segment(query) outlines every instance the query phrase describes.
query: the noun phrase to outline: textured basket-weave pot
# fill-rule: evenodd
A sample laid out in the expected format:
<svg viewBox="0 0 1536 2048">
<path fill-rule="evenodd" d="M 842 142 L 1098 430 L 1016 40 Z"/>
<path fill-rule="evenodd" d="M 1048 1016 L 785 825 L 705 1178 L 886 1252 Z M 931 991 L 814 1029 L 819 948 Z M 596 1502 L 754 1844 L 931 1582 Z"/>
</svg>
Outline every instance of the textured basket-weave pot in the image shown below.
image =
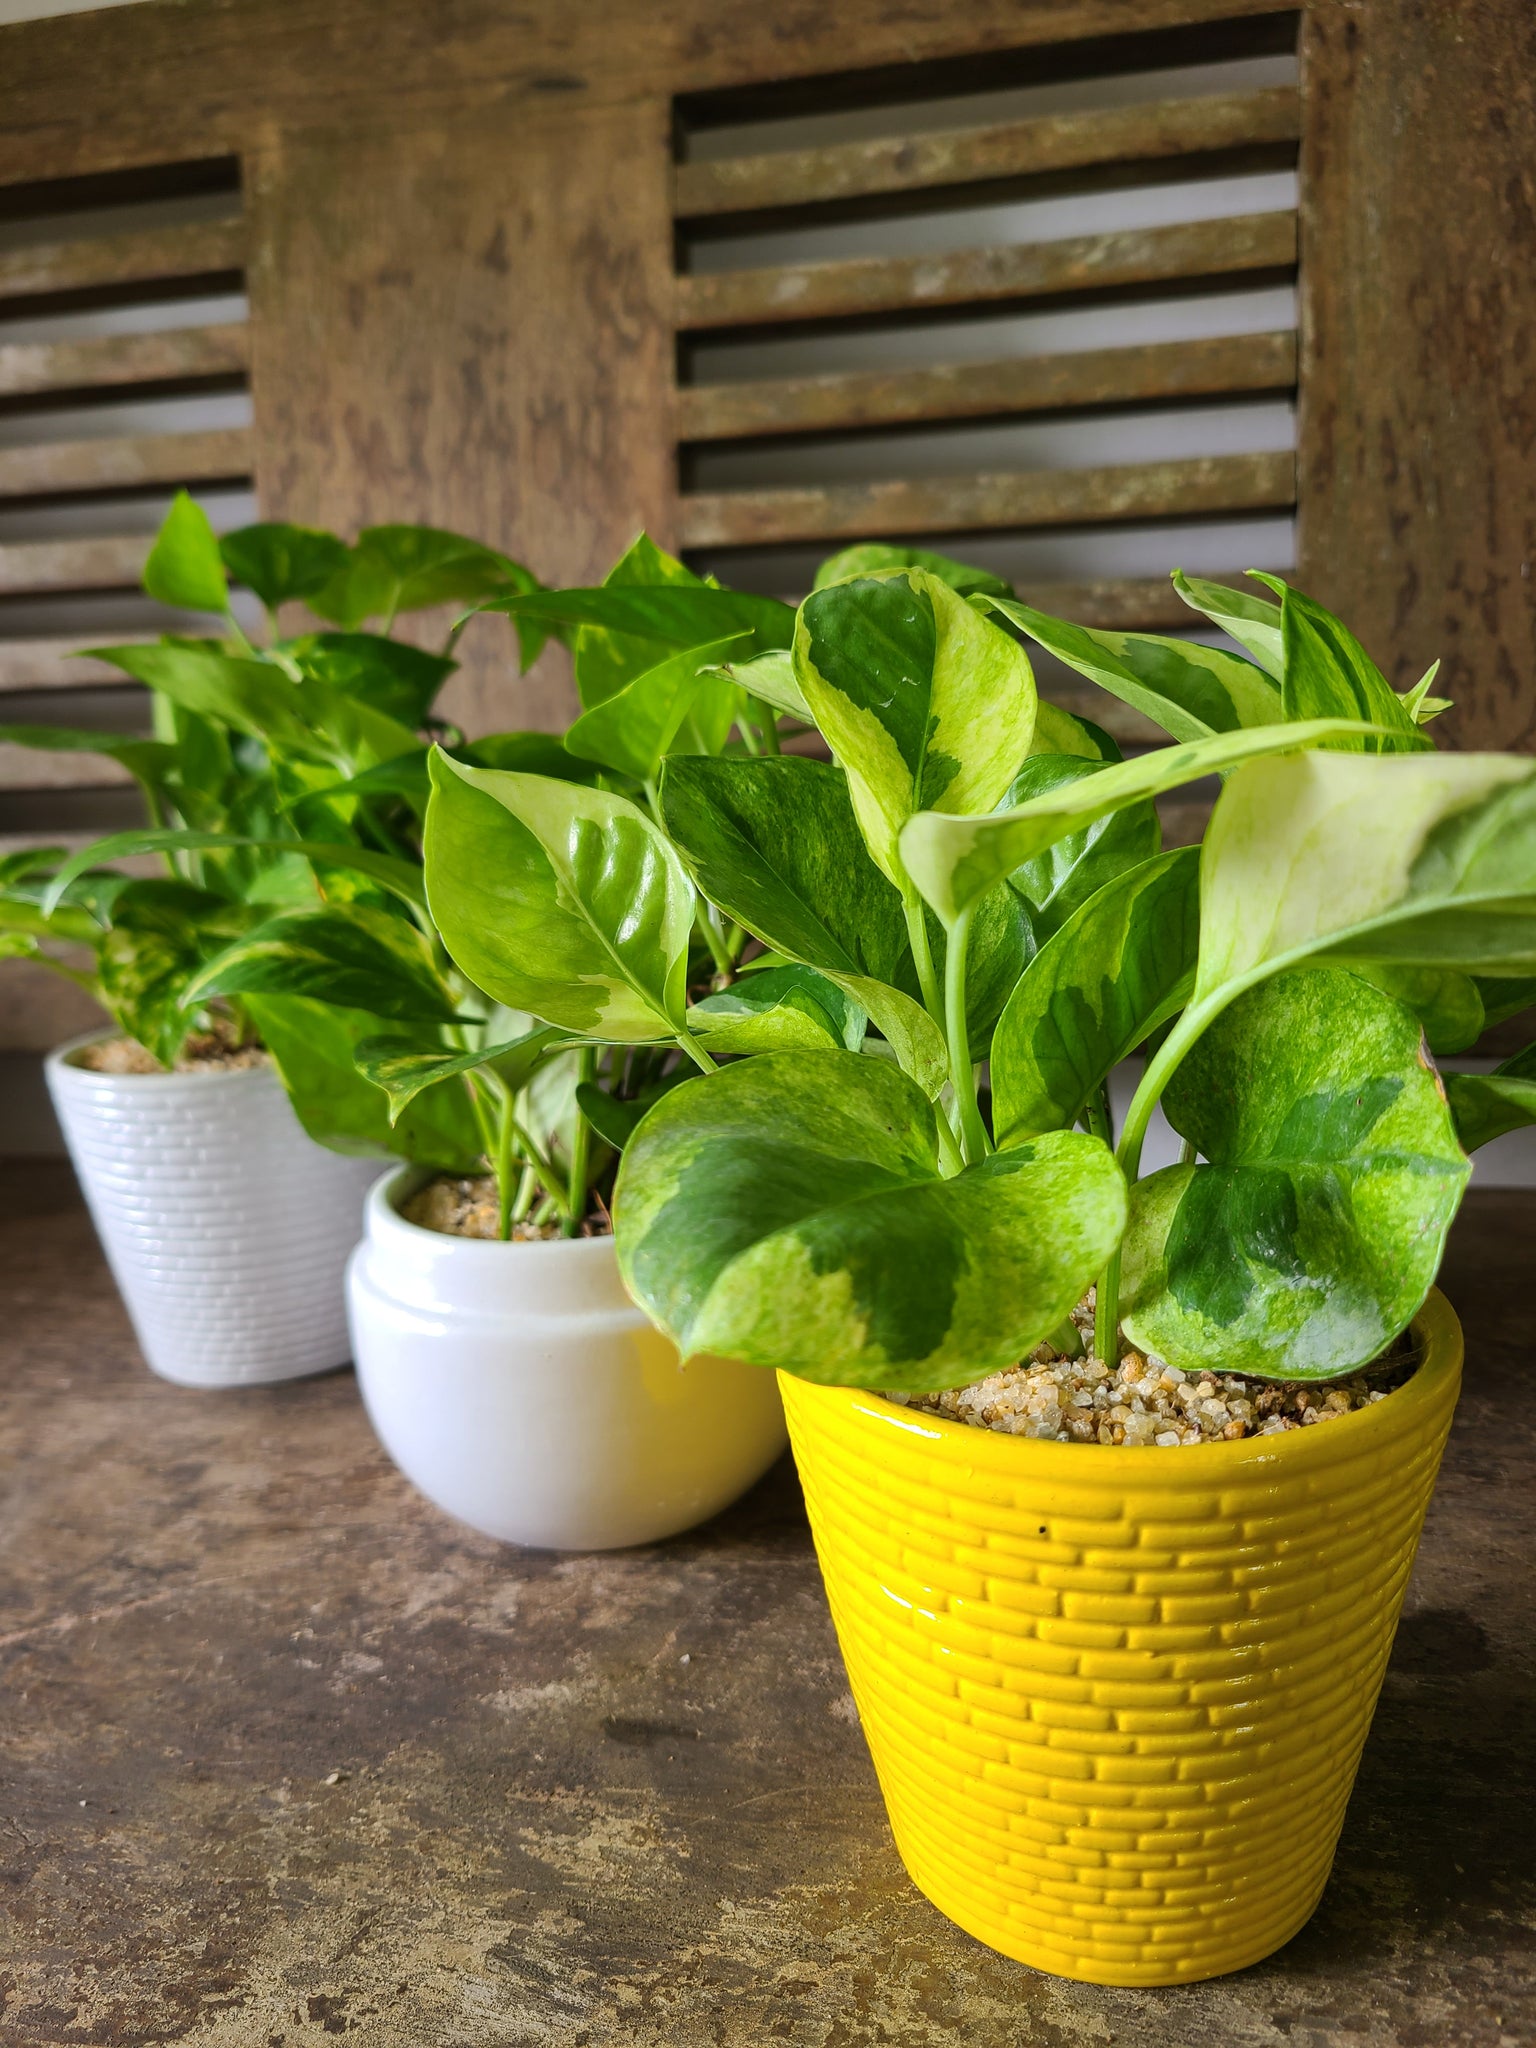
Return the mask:
<svg viewBox="0 0 1536 2048">
<path fill-rule="evenodd" d="M 279 1381 L 334 1368 L 349 1359 L 343 1280 L 346 1259 L 361 1231 L 363 1200 L 378 1163 L 332 1154 L 305 1135 L 272 1068 L 138 1075 L 103 1075 L 75 1065 L 70 1057 L 99 1032 L 61 1046 L 45 1063 L 49 1089 L 95 1226 L 147 1361 L 158 1375 L 185 1385 L 217 1388 Z"/>
<path fill-rule="evenodd" d="M 965 1930 L 1012 1958 L 1081 1981 L 1127 1986 L 1181 1983 L 1238 1969 L 1273 1952 L 1305 1924 L 1324 1889 L 1461 1380 L 1462 1336 L 1450 1307 L 1435 1293 L 1415 1325 L 1427 1353 L 1416 1375 L 1384 1402 L 1300 1432 L 1178 1449 L 1081 1446 L 990 1433 L 903 1408 L 872 1395 L 782 1378 L 786 1410 L 834 1622 L 901 1856 L 918 1888 Z"/>
</svg>

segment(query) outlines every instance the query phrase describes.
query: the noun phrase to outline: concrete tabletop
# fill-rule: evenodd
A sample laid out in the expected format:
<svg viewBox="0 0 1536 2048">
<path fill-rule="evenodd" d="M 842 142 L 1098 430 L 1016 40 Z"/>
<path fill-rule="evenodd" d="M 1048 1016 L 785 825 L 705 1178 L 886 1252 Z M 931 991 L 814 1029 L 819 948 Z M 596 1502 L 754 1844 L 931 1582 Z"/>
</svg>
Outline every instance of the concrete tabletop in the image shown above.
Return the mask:
<svg viewBox="0 0 1536 2048">
<path fill-rule="evenodd" d="M 642 1552 L 560 1557 L 506 1549 L 454 1525 L 417 1496 L 377 1448 L 349 1375 L 227 1395 L 177 1391 L 144 1369 L 66 1170 L 36 1161 L 0 1168 L 0 2042 L 291 2048 L 341 2035 L 364 2048 L 930 2048 L 1099 2048 L 1495 2048 L 1536 2041 L 1536 1620 L 1531 1539 L 1536 1510 L 1529 1299 L 1536 1191 L 1473 1195 L 1458 1225 L 1444 1284 L 1468 1326 L 1468 1383 L 1329 1890 L 1312 1924 L 1278 1956 L 1235 1977 L 1167 1992 L 1097 1990 L 1053 1980 L 991 1954 L 940 1917 L 910 1886 L 894 1853 L 827 1616 L 794 1475 L 787 1460 L 739 1507 L 692 1536 Z"/>
</svg>

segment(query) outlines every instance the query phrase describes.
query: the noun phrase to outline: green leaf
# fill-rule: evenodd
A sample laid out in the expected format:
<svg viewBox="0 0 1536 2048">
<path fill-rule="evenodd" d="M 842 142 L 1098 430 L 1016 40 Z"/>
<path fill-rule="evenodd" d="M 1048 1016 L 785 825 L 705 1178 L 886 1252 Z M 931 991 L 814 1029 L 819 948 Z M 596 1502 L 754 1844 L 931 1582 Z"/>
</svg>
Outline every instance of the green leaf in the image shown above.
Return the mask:
<svg viewBox="0 0 1536 2048">
<path fill-rule="evenodd" d="M 485 1067 L 491 1067 L 514 1096 L 527 1084 L 552 1047 L 566 1042 L 566 1034 L 546 1024 L 516 1038 L 466 1051 L 423 1045 L 420 1041 L 390 1036 L 373 1037 L 357 1045 L 354 1059 L 358 1070 L 387 1096 L 392 1127 L 422 1092 L 453 1078 L 468 1076 Z"/>
<path fill-rule="evenodd" d="M 1222 650 L 1166 637 L 1087 628 L 1059 620 L 1014 600 L 996 599 L 991 606 L 1063 662 L 1148 717 L 1179 741 L 1197 741 L 1213 734 L 1277 723 L 1282 716 L 1281 697 L 1268 676 L 1245 660 Z M 1352 708 L 1344 715 L 1359 716 Z"/>
<path fill-rule="evenodd" d="M 1513 1130 L 1536 1123 L 1536 1045 L 1532 1045 L 1505 1062 L 1490 1074 L 1452 1073 L 1443 1078 L 1460 1143 L 1467 1153 Z"/>
<path fill-rule="evenodd" d="M 357 698 L 414 732 L 426 719 L 444 682 L 458 665 L 451 659 L 378 634 L 328 632 L 304 636 L 287 643 L 283 651 L 293 659 L 307 678 L 345 696 Z"/>
<path fill-rule="evenodd" d="M 1172 573 L 1173 586 L 1181 599 L 1245 647 L 1266 674 L 1279 683 L 1284 673 L 1283 632 L 1280 606 L 1253 593 L 1234 589 L 1204 579 L 1187 577 L 1181 569 Z"/>
<path fill-rule="evenodd" d="M 1190 1052 L 1163 1099 L 1169 1120 L 1210 1164 L 1171 1167 L 1136 1184 L 1123 1256 L 1123 1327 L 1136 1343 L 1186 1370 L 1200 1367 L 1303 1380 L 1331 1379 L 1368 1363 L 1407 1325 L 1429 1291 L 1470 1170 L 1416 1021 L 1402 1006 L 1347 972 L 1321 970 L 1277 977 L 1232 1005 Z"/>
<path fill-rule="evenodd" d="M 745 760 L 674 756 L 665 762 L 660 783 L 660 816 L 704 896 L 775 951 L 823 972 L 866 976 L 892 984 L 908 978 L 908 942 L 900 896 L 870 860 L 856 821 L 845 775 L 833 765 L 790 756 Z"/>
<path fill-rule="evenodd" d="M 161 788 L 177 760 L 176 749 L 166 744 L 142 737 L 76 728 L 11 724 L 0 724 L 0 742 L 36 750 L 94 753 L 120 762 L 138 782 L 152 788 Z"/>
<path fill-rule="evenodd" d="M 545 776 L 586 785 L 595 785 L 598 779 L 598 764 L 578 759 L 568 751 L 560 736 L 538 731 L 516 731 L 490 735 L 450 750 L 456 757 L 476 766 Z"/>
<path fill-rule="evenodd" d="M 1360 961 L 1352 964 L 1352 971 L 1404 1004 L 1418 1017 L 1432 1053 L 1447 1054 L 1464 1051 L 1480 1037 L 1487 1021 L 1483 1002 L 1474 978 L 1455 969 L 1433 969 Z"/>
<path fill-rule="evenodd" d="M 861 1008 L 889 1046 L 898 1068 L 915 1082 L 929 1101 L 937 1101 L 950 1081 L 948 1051 L 943 1032 L 920 1003 L 893 986 L 869 977 L 834 974 L 828 976 Z M 871 1050 L 867 1040 L 863 1050 Z"/>
<path fill-rule="evenodd" d="M 354 905 L 345 910 L 293 911 L 266 920 L 211 959 L 187 990 L 185 1001 L 250 994 L 305 996 L 392 1019 L 453 1021 L 458 1015 L 456 1003 L 434 964 L 429 945 L 417 928 L 398 916 Z"/>
<path fill-rule="evenodd" d="M 868 1014 L 838 985 L 811 967 L 792 965 L 752 973 L 692 1006 L 687 1014 L 690 1027 L 704 1037 L 710 1055 L 753 1054 L 783 1050 L 841 1048 L 857 1052 L 864 1037 Z"/>
<path fill-rule="evenodd" d="M 820 590 L 842 581 L 911 568 L 924 570 L 964 597 L 979 594 L 1013 596 L 1013 585 L 992 573 L 928 550 L 883 543 L 862 543 L 843 550 L 824 561 L 817 570 L 813 588 Z"/>
<path fill-rule="evenodd" d="M 375 615 L 390 621 L 400 612 L 484 599 L 497 592 L 526 589 L 537 583 L 527 568 L 483 544 L 451 532 L 426 526 L 390 525 L 364 529 L 346 561 L 325 586 L 310 596 L 311 610 L 349 631 Z"/>
<path fill-rule="evenodd" d="M 723 681 L 729 682 L 773 709 L 811 725 L 815 722 L 794 674 L 792 653 L 786 648 L 772 650 L 753 659 L 721 662 L 708 671 Z"/>
<path fill-rule="evenodd" d="M 673 848 L 640 809 L 619 796 L 544 777 L 472 768 L 434 750 L 425 843 L 427 887 L 434 917 L 448 951 L 468 978 L 493 999 L 568 1029 L 615 1042 L 649 1042 L 673 1037 L 683 1026 L 688 943 L 695 907 L 694 891 Z"/>
<path fill-rule="evenodd" d="M 470 1104 L 462 1087 L 429 1088 L 391 1123 L 388 1096 L 358 1071 L 354 1060 L 359 1047 L 380 1035 L 382 1020 L 371 1014 L 300 996 L 260 995 L 241 999 L 274 1062 L 301 1123 L 311 1137 L 335 1151 L 356 1156 L 401 1157 L 433 1170 L 463 1173 L 476 1170 L 482 1162 L 482 1139 Z"/>
<path fill-rule="evenodd" d="M 991 1046 L 993 1117 L 999 1145 L 1010 1145 L 1041 1131 L 1072 1126 L 1111 1070 L 1186 1002 L 1193 979 L 1199 930 L 1199 849 L 1183 847 L 1157 856 L 1107 882 L 1058 928 L 1025 970 L 996 1027 Z"/>
<path fill-rule="evenodd" d="M 930 812 L 911 819 L 901 835 L 901 854 L 914 884 L 948 924 L 1001 879 L 1063 839 L 1126 807 L 1207 775 L 1225 771 L 1253 757 L 1311 747 L 1348 727 L 1335 720 L 1219 734 L 1205 740 L 1159 749 L 1036 796 L 1022 805 L 979 818 L 956 818 Z"/>
<path fill-rule="evenodd" d="M 622 1152 L 645 1115 L 655 1103 L 690 1076 L 692 1068 L 669 1073 L 650 1088 L 634 1098 L 618 1097 L 593 1082 L 579 1082 L 576 1092 L 578 1106 L 599 1137 L 616 1152 Z"/>
<path fill-rule="evenodd" d="M 855 813 L 875 864 L 901 889 L 907 886 L 897 842 L 902 827 L 914 813 L 931 810 L 963 815 L 992 810 L 1030 749 L 1035 719 L 1035 686 L 1027 656 L 1019 645 L 929 572 L 915 569 L 880 578 L 860 578 L 811 593 L 798 614 L 794 654 L 796 678 L 822 732 L 848 777 Z"/>
<path fill-rule="evenodd" d="M 124 831 L 95 842 L 63 863 L 54 875 L 41 905 L 48 914 L 64 899 L 72 884 L 92 866 L 142 854 L 182 851 L 219 852 L 241 849 L 271 852 L 286 860 L 298 856 L 321 868 L 350 870 L 374 880 L 413 908 L 426 909 L 425 887 L 420 869 L 406 860 L 365 848 L 308 840 L 249 837 L 216 832 L 160 828 Z"/>
<path fill-rule="evenodd" d="M 1536 977 L 1496 977 L 1473 976 L 1474 985 L 1483 1004 L 1485 1028 L 1491 1027 L 1536 1005 Z"/>
<path fill-rule="evenodd" d="M 146 561 L 142 582 L 147 594 L 161 603 L 185 609 L 223 613 L 228 606 L 228 590 L 217 538 L 203 508 L 183 489 L 177 493 Z"/>
<path fill-rule="evenodd" d="M 1331 717 L 1365 720 L 1380 730 L 1343 736 L 1328 744 L 1336 750 L 1375 753 L 1431 750 L 1433 743 L 1420 731 L 1412 713 L 1375 666 L 1359 642 L 1335 616 L 1276 577 L 1263 575 L 1260 579 L 1281 594 L 1284 671 L 1282 690 L 1285 717 L 1292 720 Z"/>
<path fill-rule="evenodd" d="M 312 596 L 347 567 L 349 552 L 346 544 L 330 533 L 279 522 L 259 522 L 223 535 L 218 544 L 221 560 L 230 577 L 254 591 L 268 609 L 274 611 L 283 603 Z"/>
<path fill-rule="evenodd" d="M 1090 721 L 1078 717 L 1041 697 L 1037 702 L 1036 720 L 1030 755 L 1055 754 L 1108 763 L 1123 760 L 1122 752 L 1110 734 Z"/>
<path fill-rule="evenodd" d="M 739 699 L 730 685 L 704 672 L 731 647 L 748 636 L 737 633 L 667 656 L 578 717 L 564 737 L 568 751 L 648 783 L 653 780 L 701 696 L 725 700 L 725 728 L 728 732 Z"/>
<path fill-rule="evenodd" d="M 624 1152 L 615 1192 L 616 1239 L 621 1269 L 631 1293 L 675 1339 L 685 1356 L 709 1351 L 826 1383 L 912 1389 L 962 1384 L 1017 1360 L 1061 1321 L 1118 1243 L 1125 1213 L 1125 1186 L 1107 1149 L 1080 1133 L 1056 1133 L 991 1157 L 954 1178 L 940 1179 L 934 1110 L 919 1088 L 890 1064 L 842 1052 L 790 1052 L 748 1060 L 677 1088 L 650 1112 Z"/>
<path fill-rule="evenodd" d="M 1037 950 L 1103 884 L 1154 857 L 1161 850 L 1161 828 L 1154 802 L 1146 799 L 1127 805 L 1079 831 L 1059 840 L 1009 873 L 1010 886 L 1026 905 L 1033 950 Z M 1071 756 L 1033 754 L 1006 793 L 1004 808 L 1015 808 L 1052 790 L 1069 788 L 1110 765 Z"/>
</svg>

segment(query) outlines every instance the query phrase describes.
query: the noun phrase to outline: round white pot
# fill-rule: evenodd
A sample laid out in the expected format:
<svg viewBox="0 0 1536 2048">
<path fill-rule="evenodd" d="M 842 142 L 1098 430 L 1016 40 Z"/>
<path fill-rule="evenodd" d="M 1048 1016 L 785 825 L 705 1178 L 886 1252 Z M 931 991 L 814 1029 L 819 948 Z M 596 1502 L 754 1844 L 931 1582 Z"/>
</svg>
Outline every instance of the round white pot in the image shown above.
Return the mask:
<svg viewBox="0 0 1536 2048">
<path fill-rule="evenodd" d="M 424 1230 L 402 1218 L 397 1207 L 422 1178 L 405 1168 L 382 1178 L 368 1195 L 365 1236 L 348 1266 L 348 1296 L 357 1376 L 372 1423 L 395 1463 L 436 1506 L 497 1539 L 545 1549 L 600 1550 L 654 1542 L 705 1521 L 750 1487 L 783 1451 L 788 1438 L 774 1375 L 737 1362 L 704 1357 L 681 1363 L 675 1348 L 630 1301 L 620 1279 L 611 1238 L 507 1244 Z"/>
<path fill-rule="evenodd" d="M 305 1135 L 272 1068 L 139 1075 L 103 1075 L 75 1065 L 71 1056 L 106 1033 L 90 1033 L 59 1048 L 46 1060 L 46 1080 L 89 1210 L 146 1359 L 155 1372 L 182 1385 L 214 1388 L 268 1383 L 329 1370 L 349 1359 L 343 1280 L 346 1257 L 357 1240 L 364 1196 L 379 1163 L 330 1153 Z"/>
</svg>

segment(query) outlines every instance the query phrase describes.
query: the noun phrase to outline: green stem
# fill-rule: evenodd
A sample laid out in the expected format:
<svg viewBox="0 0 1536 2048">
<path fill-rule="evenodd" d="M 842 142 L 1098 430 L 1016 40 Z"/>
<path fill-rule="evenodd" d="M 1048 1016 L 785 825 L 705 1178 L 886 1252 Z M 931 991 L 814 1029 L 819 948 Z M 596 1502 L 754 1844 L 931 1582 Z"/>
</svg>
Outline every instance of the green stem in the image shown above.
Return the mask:
<svg viewBox="0 0 1536 2048">
<path fill-rule="evenodd" d="M 916 967 L 924 1004 L 933 1020 L 943 1028 L 945 1020 L 945 1010 L 928 936 L 924 906 L 920 898 L 914 897 L 903 901 L 910 946 Z"/>
<path fill-rule="evenodd" d="M 707 1073 L 715 1071 L 718 1064 L 685 1026 L 676 1033 L 678 1044 L 703 1072 Z"/>
<path fill-rule="evenodd" d="M 1113 1123 L 1107 1082 L 1099 1085 L 1090 1096 L 1085 1107 L 1084 1115 L 1089 1133 L 1101 1139 L 1112 1151 L 1114 1147 Z"/>
<path fill-rule="evenodd" d="M 696 908 L 695 919 L 708 947 L 718 976 L 727 983 L 734 977 L 734 965 L 713 906 L 701 901 Z"/>
<path fill-rule="evenodd" d="M 968 907 L 950 925 L 947 936 L 945 976 L 945 1021 L 948 1040 L 951 1081 L 959 1111 L 962 1149 L 967 1164 L 976 1164 L 992 1149 L 978 1106 L 973 1063 L 971 1059 L 966 1011 L 966 978 L 971 912 Z"/>
<path fill-rule="evenodd" d="M 771 756 L 778 756 L 781 752 L 780 736 L 778 731 L 777 714 L 772 706 L 763 705 L 764 719 L 762 727 L 764 746 L 766 753 Z"/>
<path fill-rule="evenodd" d="M 537 1174 L 531 1165 L 525 1164 L 522 1168 L 517 1194 L 512 1208 L 512 1222 L 517 1223 L 525 1221 L 538 1189 Z"/>
<path fill-rule="evenodd" d="M 1197 1155 L 1197 1149 L 1193 1139 L 1185 1138 L 1181 1142 L 1178 1164 L 1190 1164 L 1195 1162 Z"/>
<path fill-rule="evenodd" d="M 939 1104 L 934 1104 L 935 1120 L 942 1177 L 953 1178 L 962 1170 L 965 1163 L 947 1116 Z"/>
<path fill-rule="evenodd" d="M 514 1128 L 513 1105 L 514 1099 L 509 1091 L 505 1091 L 501 1103 L 495 1168 L 498 1198 L 498 1236 L 503 1242 L 510 1239 L 512 1226 L 513 1190 L 512 1181 Z"/>
<path fill-rule="evenodd" d="M 577 1235 L 585 1216 L 591 1151 L 591 1127 L 585 1115 L 578 1109 L 572 1140 L 569 1182 L 569 1198 L 562 1224 L 562 1235 L 569 1238 Z M 587 1046 L 578 1055 L 578 1083 L 591 1083 L 595 1071 L 595 1051 Z"/>
<path fill-rule="evenodd" d="M 1119 1282 L 1119 1253 L 1118 1248 L 1097 1281 L 1094 1332 L 1094 1348 L 1097 1355 L 1108 1364 L 1114 1361 L 1117 1337 Z M 1114 1144 L 1113 1123 L 1107 1082 L 1103 1082 L 1093 1091 L 1085 1107 L 1085 1118 L 1090 1132 L 1112 1149 Z"/>
</svg>

